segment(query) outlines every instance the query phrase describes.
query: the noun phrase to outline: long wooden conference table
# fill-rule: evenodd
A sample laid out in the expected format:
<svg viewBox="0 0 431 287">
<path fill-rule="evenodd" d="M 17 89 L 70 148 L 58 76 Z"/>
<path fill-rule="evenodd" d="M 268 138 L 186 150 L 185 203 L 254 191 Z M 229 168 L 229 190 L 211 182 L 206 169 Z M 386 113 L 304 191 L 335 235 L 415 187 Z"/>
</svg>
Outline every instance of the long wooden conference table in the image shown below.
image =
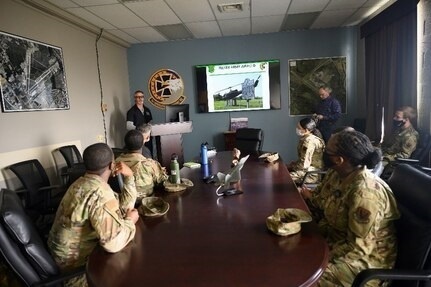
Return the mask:
<svg viewBox="0 0 431 287">
<path fill-rule="evenodd" d="M 328 248 L 325 241 L 320 235 L 315 222 L 303 223 L 301 231 L 297 234 L 284 237 L 273 234 L 266 227 L 266 218 L 275 212 L 277 208 L 297 208 L 308 210 L 289 175 L 284 163 L 280 160 L 275 163 L 266 163 L 258 159 L 257 155 L 251 155 L 241 171 L 242 180 L 238 183 L 244 194 L 221 197 L 216 195 L 216 185 L 203 183 L 201 169 L 182 168 L 180 175 L 193 181 L 195 186 L 179 193 L 169 193 L 165 191 L 158 191 L 155 195 L 161 197 L 170 204 L 170 209 L 164 216 L 156 218 L 141 217 L 136 225 L 137 229 L 134 240 L 121 251 L 115 254 L 109 254 L 99 247 L 90 256 L 87 267 L 87 278 L 90 286 L 152 286 L 157 287 L 172 286 L 183 287 L 202 286 L 208 287 L 235 286 L 260 286 L 312 286 L 316 283 L 326 266 L 328 259 Z M 212 173 L 229 171 L 231 162 L 231 152 L 219 152 L 211 161 L 210 168 Z"/>
</svg>

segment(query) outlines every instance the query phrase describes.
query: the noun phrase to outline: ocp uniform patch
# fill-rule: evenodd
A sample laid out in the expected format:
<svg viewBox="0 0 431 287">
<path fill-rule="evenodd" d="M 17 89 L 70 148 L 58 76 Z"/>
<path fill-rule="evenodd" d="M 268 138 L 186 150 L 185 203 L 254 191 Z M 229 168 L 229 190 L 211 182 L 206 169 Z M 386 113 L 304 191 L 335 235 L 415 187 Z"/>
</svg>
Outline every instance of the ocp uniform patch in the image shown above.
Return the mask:
<svg viewBox="0 0 431 287">
<path fill-rule="evenodd" d="M 357 208 L 354 213 L 354 217 L 357 222 L 366 224 L 370 222 L 370 217 L 371 213 L 368 209 L 361 207 L 357 207 Z"/>
</svg>

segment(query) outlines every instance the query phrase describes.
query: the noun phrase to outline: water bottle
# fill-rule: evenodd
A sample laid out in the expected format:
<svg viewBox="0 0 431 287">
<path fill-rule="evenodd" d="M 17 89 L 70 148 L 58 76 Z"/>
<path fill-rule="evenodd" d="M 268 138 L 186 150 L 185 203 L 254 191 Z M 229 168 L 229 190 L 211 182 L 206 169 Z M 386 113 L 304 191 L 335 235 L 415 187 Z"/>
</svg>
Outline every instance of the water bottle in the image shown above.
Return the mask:
<svg viewBox="0 0 431 287">
<path fill-rule="evenodd" d="M 170 180 L 171 183 L 177 184 L 181 183 L 180 178 L 180 171 L 179 167 L 178 158 L 177 154 L 172 154 L 171 158 L 170 169 L 171 173 Z"/>
<path fill-rule="evenodd" d="M 206 143 L 202 143 L 201 146 L 201 164 L 203 165 L 207 165 L 208 163 L 207 145 Z"/>
</svg>

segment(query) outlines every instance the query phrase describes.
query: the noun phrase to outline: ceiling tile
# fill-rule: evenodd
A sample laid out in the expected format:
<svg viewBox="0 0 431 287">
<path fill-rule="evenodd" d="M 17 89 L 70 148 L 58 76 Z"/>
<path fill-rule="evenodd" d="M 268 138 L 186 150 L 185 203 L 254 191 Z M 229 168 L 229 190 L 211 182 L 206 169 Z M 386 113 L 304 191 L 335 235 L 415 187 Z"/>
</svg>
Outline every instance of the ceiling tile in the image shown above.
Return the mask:
<svg viewBox="0 0 431 287">
<path fill-rule="evenodd" d="M 327 28 L 341 26 L 341 24 L 345 22 L 348 17 L 352 15 L 355 11 L 355 9 L 349 9 L 345 10 L 339 10 L 323 11 L 318 17 L 311 27 L 312 28 Z"/>
<path fill-rule="evenodd" d="M 363 7 L 367 7 L 378 6 L 378 7 L 391 4 L 397 1 L 395 0 L 368 0 L 363 6 Z"/>
<path fill-rule="evenodd" d="M 188 22 L 209 21 L 215 20 L 215 17 L 210 6 L 207 1 L 197 0 L 166 0 L 167 4 L 174 10 L 176 14 L 184 23 Z"/>
<path fill-rule="evenodd" d="M 136 43 L 140 43 L 140 41 L 134 38 L 128 34 L 124 32 L 123 31 L 118 29 L 113 29 L 115 30 L 106 30 L 110 33 L 116 36 L 129 43 L 136 44 Z"/>
<path fill-rule="evenodd" d="M 269 16 L 253 17 L 252 20 L 252 33 L 268 33 L 279 32 L 284 19 L 284 15 L 276 15 L 274 16 Z"/>
<path fill-rule="evenodd" d="M 246 35 L 250 33 L 250 19 L 248 18 L 244 18 L 240 19 L 230 19 L 219 21 L 219 24 L 222 31 L 222 35 L 225 36 L 242 35 Z"/>
<path fill-rule="evenodd" d="M 365 0 L 331 0 L 327 7 L 326 6 L 325 10 L 341 10 L 355 8 L 359 8 L 367 1 Z"/>
<path fill-rule="evenodd" d="M 355 11 L 355 13 L 348 18 L 343 24 L 343 26 L 350 26 L 357 25 L 359 24 L 370 16 L 374 11 L 374 9 L 372 9 L 369 7 L 365 8 L 361 8 Z"/>
<path fill-rule="evenodd" d="M 182 22 L 180 20 L 171 9 L 164 1 L 160 0 L 152 0 L 154 1 L 134 2 L 125 4 L 127 7 L 151 25 L 162 25 L 177 24 Z"/>
<path fill-rule="evenodd" d="M 109 22 L 113 25 L 118 28 L 131 28 L 136 27 L 149 26 L 144 21 L 137 16 L 124 6 L 120 4 L 115 4 L 113 5 L 93 6 L 85 8 L 87 9 L 101 18 Z"/>
<path fill-rule="evenodd" d="M 291 4 L 288 11 L 288 14 L 295 14 L 299 13 L 316 12 L 321 11 L 325 8 L 329 1 L 330 0 L 292 0 Z"/>
<path fill-rule="evenodd" d="M 100 28 L 109 29 L 115 29 L 115 27 L 110 24 L 102 19 L 93 14 L 87 10 L 83 8 L 68 8 L 67 11 L 87 21 Z"/>
<path fill-rule="evenodd" d="M 221 20 L 228 19 L 232 19 L 245 18 L 250 17 L 250 0 L 234 1 L 236 0 L 209 0 L 210 4 L 215 15 L 216 19 Z M 243 11 L 237 12 L 229 12 L 221 13 L 216 5 L 221 4 L 228 4 L 230 3 L 243 3 Z"/>
<path fill-rule="evenodd" d="M 175 40 L 192 39 L 193 37 L 192 35 L 183 24 L 172 24 L 174 25 L 169 25 L 155 26 L 155 29 L 161 33 L 163 35 L 169 40 Z"/>
<path fill-rule="evenodd" d="M 222 37 L 220 36 L 222 36 L 219 25 L 216 21 L 207 21 L 209 22 L 204 22 L 186 23 L 186 25 L 196 38 Z"/>
<path fill-rule="evenodd" d="M 116 0 L 71 0 L 74 2 L 79 5 L 84 7 L 87 6 L 93 6 L 111 4 L 118 4 L 118 1 Z"/>
<path fill-rule="evenodd" d="M 142 42 L 142 43 L 159 42 L 167 41 L 167 39 L 161 35 L 158 31 L 151 27 L 144 27 L 140 28 L 129 28 L 123 29 L 123 31 Z"/>
<path fill-rule="evenodd" d="M 46 0 L 54 5 L 63 8 L 67 8 L 78 7 L 80 6 L 74 3 L 70 0 Z"/>
<path fill-rule="evenodd" d="M 320 12 L 312 12 L 312 13 L 290 14 L 288 15 L 284 24 L 282 28 L 283 31 L 294 30 L 298 30 L 309 29 L 316 19 L 319 16 Z"/>
<path fill-rule="evenodd" d="M 266 1 L 258 0 L 251 0 L 251 15 L 254 16 L 264 16 L 281 15 L 285 15 L 290 4 L 291 0 L 264 0 Z"/>
</svg>

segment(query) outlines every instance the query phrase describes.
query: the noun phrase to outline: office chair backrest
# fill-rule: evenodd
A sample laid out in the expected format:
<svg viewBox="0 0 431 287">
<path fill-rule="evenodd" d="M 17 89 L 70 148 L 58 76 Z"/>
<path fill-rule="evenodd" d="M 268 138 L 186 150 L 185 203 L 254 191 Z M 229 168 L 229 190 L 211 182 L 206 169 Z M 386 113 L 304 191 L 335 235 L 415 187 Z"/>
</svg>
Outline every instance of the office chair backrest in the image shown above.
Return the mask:
<svg viewBox="0 0 431 287">
<path fill-rule="evenodd" d="M 68 146 L 63 146 L 58 148 L 59 152 L 61 153 L 65 160 L 68 167 L 68 168 L 72 168 L 75 164 L 81 164 L 83 163 L 83 159 L 80 152 L 76 146 L 74 145 L 66 145 Z"/>
<path fill-rule="evenodd" d="M 395 196 L 402 217 L 396 221 L 396 225 L 398 242 L 398 254 L 395 269 L 418 270 L 431 269 L 431 194 L 429 189 L 431 182 L 431 177 L 410 165 L 404 164 L 398 164 L 388 182 Z M 429 286 L 427 285 L 419 285 L 415 282 L 403 281 L 394 281 L 391 286 Z"/>
<path fill-rule="evenodd" d="M 36 206 L 42 204 L 43 198 L 37 191 L 42 187 L 46 187 L 51 185 L 48 177 L 45 170 L 41 164 L 37 159 L 32 159 L 30 160 L 24 161 L 13 164 L 8 167 L 18 178 L 24 187 L 28 192 L 26 192 L 26 207 L 31 208 Z"/>
<path fill-rule="evenodd" d="M 3 188 L 0 192 L 0 252 L 4 260 L 25 284 L 29 286 L 51 276 L 59 274 L 59 270 L 55 262 L 45 246 L 32 222 L 25 212 L 19 198 L 15 192 Z"/>
<path fill-rule="evenodd" d="M 429 164 L 429 156 L 431 149 L 431 135 L 427 132 L 425 132 L 419 131 L 419 140 L 415 151 L 412 153 L 410 158 L 418 160 L 418 165 L 424 166 L 428 166 Z"/>
<path fill-rule="evenodd" d="M 260 151 L 262 150 L 263 142 L 263 133 L 262 129 L 252 128 L 241 128 L 236 131 L 235 142 L 236 148 L 240 149 L 239 150 L 247 152 L 248 151 Z"/>
</svg>

